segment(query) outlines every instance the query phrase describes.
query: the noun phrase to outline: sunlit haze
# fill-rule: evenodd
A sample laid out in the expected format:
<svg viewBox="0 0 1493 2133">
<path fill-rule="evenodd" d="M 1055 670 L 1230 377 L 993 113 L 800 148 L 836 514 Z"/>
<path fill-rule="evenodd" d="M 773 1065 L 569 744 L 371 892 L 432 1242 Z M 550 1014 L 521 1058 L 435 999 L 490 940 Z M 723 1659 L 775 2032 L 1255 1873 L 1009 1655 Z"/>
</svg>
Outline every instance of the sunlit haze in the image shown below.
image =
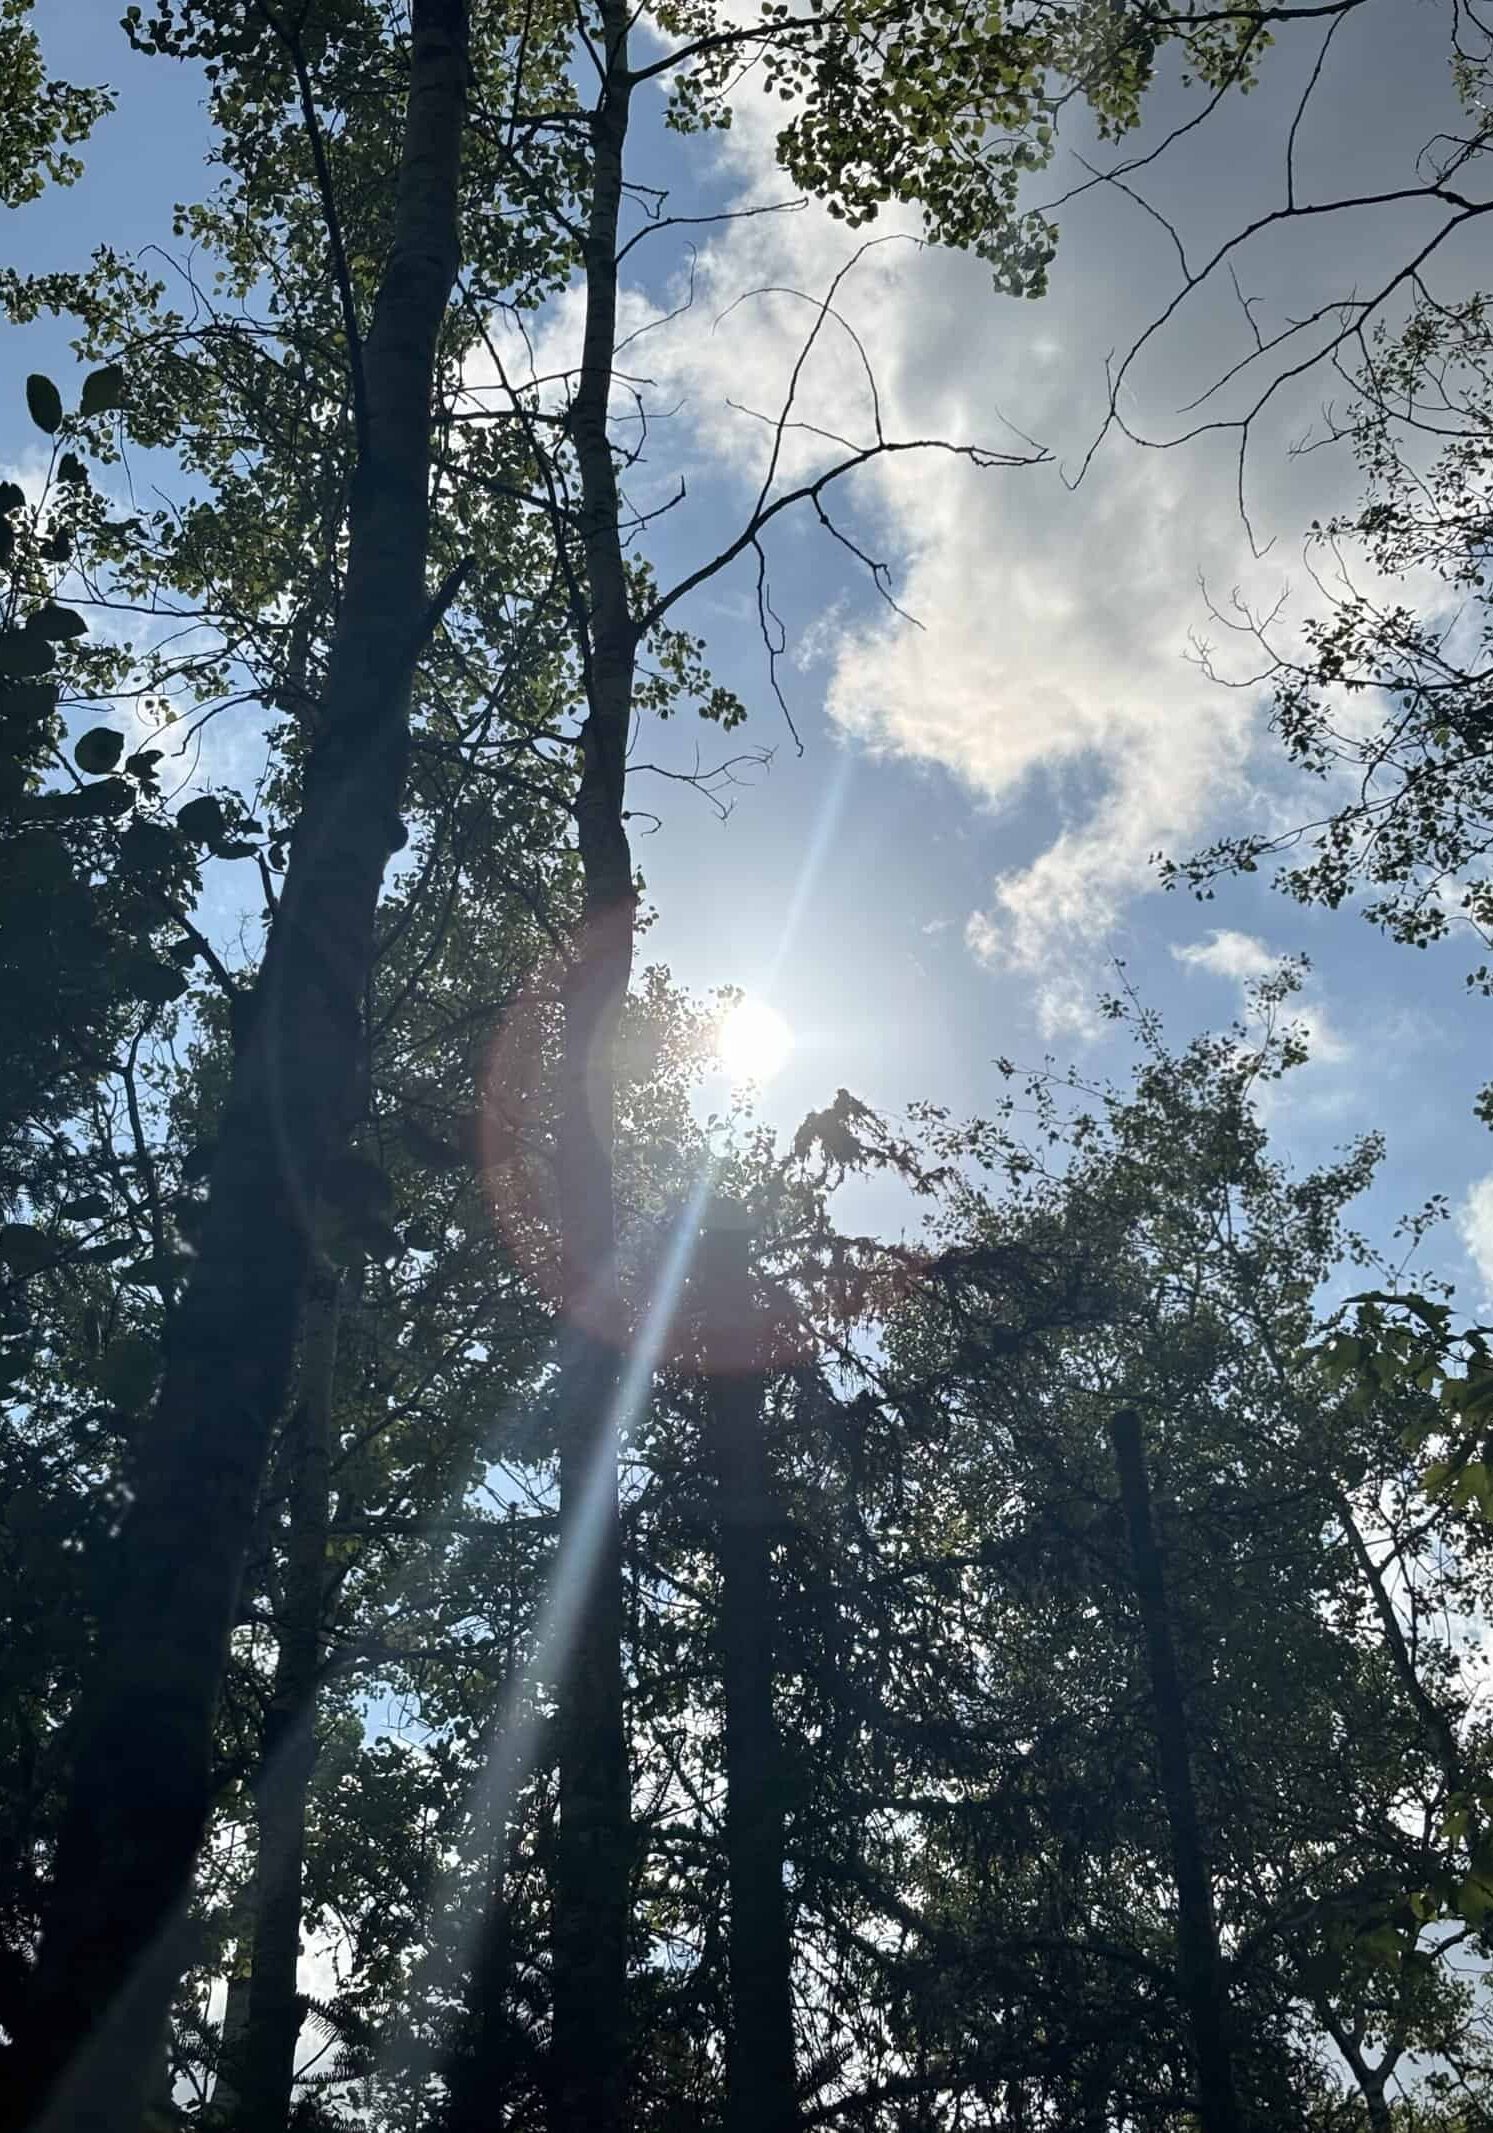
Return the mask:
<svg viewBox="0 0 1493 2133">
<path fill-rule="evenodd" d="M 792 1034 L 784 1018 L 767 1003 L 744 997 L 725 1013 L 718 1029 L 717 1048 L 721 1064 L 734 1081 L 764 1083 L 776 1075 L 784 1066 L 793 1048 Z"/>
</svg>

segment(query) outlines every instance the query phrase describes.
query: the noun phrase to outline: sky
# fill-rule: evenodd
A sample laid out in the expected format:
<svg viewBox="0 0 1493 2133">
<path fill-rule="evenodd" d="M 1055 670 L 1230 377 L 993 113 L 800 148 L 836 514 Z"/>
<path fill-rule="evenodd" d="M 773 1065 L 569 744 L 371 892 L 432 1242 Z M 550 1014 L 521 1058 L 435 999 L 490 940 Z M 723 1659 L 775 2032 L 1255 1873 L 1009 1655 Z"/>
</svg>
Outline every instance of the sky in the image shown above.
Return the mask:
<svg viewBox="0 0 1493 2133">
<path fill-rule="evenodd" d="M 1244 670 L 1209 609 L 1239 589 L 1295 626 L 1312 610 L 1302 552 L 1307 525 L 1353 503 L 1359 485 L 1345 454 L 1293 452 L 1342 383 L 1320 373 L 1273 401 L 1245 464 L 1248 528 L 1237 507 L 1237 438 L 1221 431 L 1158 450 L 1197 422 L 1185 406 L 1248 347 L 1249 325 L 1227 281 L 1188 304 L 1128 374 L 1121 412 L 1152 445 L 1105 437 L 1106 368 L 1176 293 L 1179 240 L 1193 259 L 1284 198 L 1287 137 L 1318 36 L 1268 56 L 1260 82 L 1127 181 L 1144 198 L 1096 187 L 1063 208 L 1050 293 L 1034 304 L 997 296 L 980 262 L 918 246 L 912 221 L 892 218 L 845 280 L 801 379 L 797 417 L 859 443 L 871 436 L 870 366 L 887 438 L 945 440 L 1048 461 L 983 469 L 943 451 L 897 453 L 837 490 L 836 523 L 888 571 L 895 609 L 809 510 L 784 515 L 767 544 L 789 722 L 775 700 L 747 568 L 717 578 L 676 610 L 752 713 L 740 736 L 676 723 L 639 736 L 637 760 L 677 771 L 745 751 L 725 819 L 697 792 L 638 769 L 634 828 L 654 919 L 641 950 L 694 989 L 739 984 L 787 1019 L 795 1049 L 760 1103 L 784 1127 L 844 1086 L 895 1115 L 919 1097 L 973 1114 L 997 1098 L 996 1057 L 1124 1076 L 1131 1053 L 1095 1009 L 1117 962 L 1176 1042 L 1238 1014 L 1245 982 L 1298 951 L 1313 964 L 1302 1002 L 1314 1058 L 1270 1103 L 1281 1152 L 1309 1164 L 1368 1128 L 1387 1131 L 1390 1151 L 1367 1221 L 1386 1237 L 1395 1216 L 1440 1192 L 1456 1212 L 1429 1250 L 1470 1310 L 1493 1298 L 1493 1145 L 1471 1106 L 1489 1071 L 1491 1008 L 1463 990 L 1475 942 L 1415 952 L 1388 943 L 1352 914 L 1303 911 L 1257 877 L 1224 885 L 1207 906 L 1158 887 L 1153 854 L 1183 855 L 1224 830 L 1307 820 L 1321 798 L 1283 768 L 1259 691 L 1223 689 L 1199 668 L 1199 638 Z M 670 584 L 729 541 L 758 491 L 775 414 L 817 304 L 863 239 L 811 206 L 652 235 L 629 255 L 622 359 L 650 407 L 649 444 L 628 491 L 642 508 L 687 493 L 648 535 L 660 582 Z M 169 244 L 171 203 L 202 191 L 207 130 L 192 71 L 129 54 L 112 0 L 38 0 L 35 18 L 54 72 L 116 87 L 120 104 L 85 151 L 86 177 L 13 216 L 10 257 L 23 268 L 81 263 L 95 244 Z M 1296 137 L 1295 197 L 1309 203 L 1406 183 L 1422 145 L 1451 119 L 1448 0 L 1376 0 L 1336 34 Z M 1371 281 L 1431 227 L 1425 211 L 1371 209 L 1268 233 L 1238 259 L 1239 291 L 1266 330 Z M 793 197 L 774 159 L 774 109 L 747 84 L 729 134 L 681 141 L 662 129 L 662 99 L 649 91 L 635 120 L 636 177 L 670 189 L 670 214 L 764 209 Z M 64 326 L 10 330 L 0 398 L 0 463 L 24 473 L 35 457 L 20 390 L 29 369 L 75 378 Z M 1140 134 L 1117 151 L 1077 133 L 1028 200 L 1054 199 L 1096 167 L 1147 154 L 1194 105 L 1166 81 Z M 1485 239 L 1458 239 L 1440 268 L 1451 288 L 1493 285 Z M 564 362 L 577 343 L 574 292 L 541 321 L 540 368 Z M 786 473 L 823 464 L 820 441 L 791 433 Z"/>
</svg>

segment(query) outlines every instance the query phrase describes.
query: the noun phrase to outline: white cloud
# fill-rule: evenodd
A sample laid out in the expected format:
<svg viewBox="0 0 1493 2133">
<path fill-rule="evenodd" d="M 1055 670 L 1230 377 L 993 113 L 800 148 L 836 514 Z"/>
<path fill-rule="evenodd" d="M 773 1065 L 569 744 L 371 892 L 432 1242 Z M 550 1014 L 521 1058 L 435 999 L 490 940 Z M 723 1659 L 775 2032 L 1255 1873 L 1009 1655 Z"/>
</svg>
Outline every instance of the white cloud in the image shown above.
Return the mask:
<svg viewBox="0 0 1493 2133">
<path fill-rule="evenodd" d="M 1258 938 L 1233 929 L 1216 929 L 1206 942 L 1173 946 L 1170 953 L 1179 963 L 1239 982 L 1263 976 L 1276 967 L 1279 960 Z"/>
<path fill-rule="evenodd" d="M 1284 958 L 1255 936 L 1235 929 L 1215 929 L 1205 941 L 1171 946 L 1170 954 L 1184 968 L 1201 971 L 1239 985 L 1248 1005 L 1248 987 L 1278 969 Z M 1353 1055 L 1353 1045 L 1334 1025 L 1322 1001 L 1308 993 L 1289 1002 L 1288 1018 L 1303 1035 L 1312 1063 L 1327 1066 L 1342 1065 Z M 1303 968 L 1302 984 L 1310 982 Z"/>
<path fill-rule="evenodd" d="M 1104 1023 L 1095 1004 L 1094 987 L 1086 974 L 1058 974 L 1041 977 L 1035 986 L 1034 1007 L 1039 1033 L 1045 1038 L 1068 1036 L 1087 1042 L 1101 1035 Z M 1005 940 L 988 914 L 976 910 L 967 919 L 964 931 L 965 943 L 977 960 L 993 968 L 1005 962 Z"/>
<path fill-rule="evenodd" d="M 1297 1007 L 1292 1018 L 1303 1033 L 1312 1062 L 1319 1065 L 1344 1065 L 1353 1055 L 1353 1044 L 1334 1026 L 1325 1009 L 1316 1002 Z"/>
<path fill-rule="evenodd" d="M 1206 508 L 1169 463 L 1117 457 L 1100 464 L 1077 497 L 1069 496 L 1045 469 L 995 475 L 951 468 L 922 488 L 899 466 L 881 484 L 914 546 L 901 601 L 925 627 L 888 620 L 845 637 L 830 696 L 831 713 L 875 749 L 945 765 L 994 806 L 1003 829 L 1039 772 L 1048 779 L 1061 821 L 1037 855 L 997 872 L 977 945 L 986 959 L 1029 970 L 1046 964 L 1055 950 L 1090 959 L 1130 898 L 1152 884 L 1151 854 L 1195 840 L 1214 809 L 1240 789 L 1252 732 L 1248 699 L 1215 696 L 1182 658 L 1194 608 L 1199 519 L 1224 524 L 1220 569 L 1242 568 L 1225 515 Z"/>
<path fill-rule="evenodd" d="M 947 768 L 989 809 L 994 884 L 970 944 L 985 960 L 1035 972 L 1062 956 L 1065 973 L 1091 990 L 1103 960 L 1103 937 L 1150 882 L 1153 852 L 1186 847 L 1242 788 L 1255 720 L 1251 698 L 1213 687 L 1186 658 L 1190 633 L 1204 616 L 1198 576 L 1264 594 L 1276 590 L 1278 569 L 1252 565 L 1227 452 L 1143 453 L 1116 439 L 1072 494 L 1057 465 L 987 468 L 931 450 L 880 459 L 825 499 L 862 548 L 892 565 L 898 607 L 852 617 L 830 605 L 797 652 L 804 668 L 826 659 L 828 714 L 871 751 Z M 1121 290 L 1130 311 L 1147 301 L 1132 288 L 1150 240 L 1127 225 L 1128 260 L 1066 238 L 1072 262 L 1040 305 L 997 298 L 981 263 L 904 241 L 916 225 L 893 215 L 844 283 L 795 387 L 796 427 L 783 435 L 778 486 L 842 455 L 822 431 L 862 444 L 875 436 L 875 408 L 888 439 L 934 438 L 1022 453 L 1024 432 L 1072 462 L 1095 431 L 1104 401 L 1103 345 Z M 661 500 L 682 463 L 692 494 L 711 498 L 701 540 L 720 544 L 720 475 L 735 475 L 742 510 L 767 466 L 772 430 L 743 409 L 776 413 L 813 323 L 817 301 L 856 248 L 845 228 L 814 207 L 730 222 L 697 253 L 691 307 L 666 320 L 684 291 L 624 298 L 620 334 L 649 329 L 620 359 L 651 380 L 650 401 L 682 410 L 655 462 Z M 779 115 L 766 99 L 745 95 L 722 149 L 734 206 L 761 208 L 786 193 L 772 148 Z M 580 320 L 574 291 L 549 314 L 534 359 L 541 375 L 575 364 Z M 1047 834 L 1036 850 L 1023 804 L 1040 780 Z M 638 507 L 652 503 L 641 468 L 629 480 Z M 998 854 L 1019 832 L 1024 857 L 1003 867 Z"/>
<path fill-rule="evenodd" d="M 796 652 L 804 670 L 826 661 L 828 714 L 868 750 L 949 770 L 986 809 L 992 887 L 965 938 L 980 959 L 1086 992 L 1100 979 L 1108 933 L 1153 882 L 1152 855 L 1190 851 L 1226 812 L 1271 809 L 1252 772 L 1261 719 L 1258 691 L 1216 686 L 1187 654 L 1209 611 L 1198 581 L 1258 612 L 1273 609 L 1285 575 L 1278 559 L 1256 556 L 1238 508 L 1235 438 L 1211 435 L 1186 448 L 1148 453 L 1113 435 L 1073 493 L 1065 483 L 1101 424 L 1106 398 L 1106 350 L 1124 346 L 1174 292 L 1176 263 L 1166 236 L 1128 201 L 1099 190 L 1068 212 L 1051 293 L 1034 306 L 996 298 L 981 263 L 905 242 L 917 225 L 896 212 L 876 224 L 877 242 L 842 284 L 799 380 L 777 476 L 795 479 L 839 454 L 823 431 L 857 442 L 884 435 L 1020 448 L 1006 418 L 1053 449 L 1059 465 L 984 470 L 948 455 L 911 453 L 877 461 L 829 499 L 862 548 L 894 566 L 896 599 L 921 628 L 890 609 L 842 615 L 832 597 Z M 691 492 L 671 528 L 697 510 L 705 552 L 721 543 L 721 475 L 743 511 L 766 467 L 773 433 L 756 415 L 776 413 L 820 299 L 857 240 L 812 205 L 728 222 L 702 245 L 693 266 L 693 303 L 672 319 L 686 286 L 624 296 L 622 365 L 651 380 L 650 404 L 680 410 L 664 450 L 628 478 L 638 508 L 662 501 L 682 467 Z M 1274 202 L 1280 144 L 1259 132 L 1271 98 L 1264 89 L 1247 111 L 1217 119 L 1198 167 L 1149 179 L 1184 222 L 1233 229 L 1256 192 Z M 1301 528 L 1352 494 L 1353 467 L 1281 449 L 1315 407 L 1315 384 L 1294 407 L 1274 401 L 1250 468 L 1254 532 L 1284 536 L 1293 557 Z M 1172 343 L 1151 348 L 1124 411 L 1140 428 L 1179 428 L 1176 410 L 1239 355 L 1240 317 L 1230 301 L 1214 314 L 1191 306 Z M 718 149 L 730 207 L 761 210 L 788 193 L 773 151 L 780 109 L 748 88 Z M 548 317 L 535 357 L 541 374 L 575 364 L 580 320 L 574 291 Z M 1055 1028 L 1072 1026 L 1054 993 L 1042 1011 Z M 1351 281 L 1358 255 L 1336 262 Z"/>
<path fill-rule="evenodd" d="M 1068 1037 L 1091 1043 L 1102 1034 L 1105 1026 L 1094 1000 L 1091 987 L 1082 979 L 1058 977 L 1042 981 L 1037 988 L 1035 1008 L 1039 1031 L 1044 1038 Z"/>
<path fill-rule="evenodd" d="M 1474 1182 L 1456 1212 L 1455 1227 L 1484 1285 L 1484 1303 L 1493 1298 L 1493 1172 Z"/>
</svg>

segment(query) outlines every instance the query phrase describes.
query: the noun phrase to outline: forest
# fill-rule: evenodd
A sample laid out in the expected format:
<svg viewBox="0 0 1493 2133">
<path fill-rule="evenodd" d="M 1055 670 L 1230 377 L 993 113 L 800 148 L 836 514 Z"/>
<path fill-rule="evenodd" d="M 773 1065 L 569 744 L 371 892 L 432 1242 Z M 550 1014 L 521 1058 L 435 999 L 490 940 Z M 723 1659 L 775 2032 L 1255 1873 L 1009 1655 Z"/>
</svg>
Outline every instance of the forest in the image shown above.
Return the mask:
<svg viewBox="0 0 1493 2133">
<path fill-rule="evenodd" d="M 1448 0 L 142 0 L 0 0 L 0 313 L 0 2130 L 71 2133 L 1493 2133 L 1493 1164 L 1493 589 L 1493 9 Z"/>
</svg>

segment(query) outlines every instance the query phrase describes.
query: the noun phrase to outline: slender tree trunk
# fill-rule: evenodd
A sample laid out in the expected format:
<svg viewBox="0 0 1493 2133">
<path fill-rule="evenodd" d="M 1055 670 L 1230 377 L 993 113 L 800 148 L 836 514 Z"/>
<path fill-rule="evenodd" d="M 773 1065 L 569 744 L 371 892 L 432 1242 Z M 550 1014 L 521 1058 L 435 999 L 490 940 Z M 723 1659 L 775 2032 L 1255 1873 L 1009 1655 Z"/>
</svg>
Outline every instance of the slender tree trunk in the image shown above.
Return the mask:
<svg viewBox="0 0 1493 2133">
<path fill-rule="evenodd" d="M 375 907 L 405 785 L 410 675 L 430 624 L 426 587 L 431 403 L 436 343 L 458 265 L 458 173 L 467 73 L 465 0 L 413 0 L 408 113 L 393 216 L 394 237 L 362 357 L 366 419 L 352 494 L 346 579 L 289 865 L 226 1106 L 201 1249 L 171 1336 L 163 1385 L 121 1550 L 118 1592 L 77 1722 L 71 1783 L 26 2033 L 1 2074 L 12 2125 L 44 2120 L 71 2133 L 138 2133 L 149 2040 L 175 1980 L 174 1927 L 209 1810 L 212 1727 L 244 1556 L 275 1419 L 283 1412 L 293 1361 L 319 1179 L 355 1115 L 363 996 L 372 960 Z"/>
<path fill-rule="evenodd" d="M 619 2133 L 626 2104 L 625 1992 L 632 1850 L 622 1671 L 622 1568 L 617 1500 L 617 1407 L 623 1327 L 616 1272 L 613 1179 L 614 1056 L 616 1031 L 631 974 L 635 895 L 623 805 L 637 638 L 628 603 L 608 414 L 616 324 L 618 223 L 630 98 L 625 0 L 604 0 L 605 85 L 592 121 L 593 185 L 585 249 L 587 296 L 581 371 L 570 425 L 582 480 L 581 532 L 589 597 L 584 646 L 587 704 L 575 815 L 584 882 L 583 922 L 565 983 L 561 1113 L 557 1167 L 568 1355 L 561 1395 L 560 1502 L 561 1551 L 584 1586 L 573 1642 L 560 1687 L 557 1726 L 559 1815 L 553 1897 L 553 2053 L 550 2114 L 554 2133 Z"/>
<path fill-rule="evenodd" d="M 1242 2133 L 1228 2038 L 1228 2009 L 1209 1874 L 1199 1822 L 1182 1695 L 1138 1417 L 1124 1409 L 1112 1418 L 1111 1434 L 1130 1551 L 1135 1592 L 1145 1641 L 1161 1789 L 1170 1831 L 1178 1905 L 1178 1969 L 1196 2069 L 1198 2113 L 1202 2133 Z"/>
<path fill-rule="evenodd" d="M 441 2123 L 443 2133 L 495 2133 L 513 2074 L 513 2043 L 505 2006 L 513 1959 L 511 1917 L 506 1899 L 507 1843 L 501 1837 L 493 1850 L 487 1905 L 467 1985 L 464 2030 L 446 2071 L 447 2103 Z"/>
<path fill-rule="evenodd" d="M 215 2129 L 231 2129 L 236 2125 L 240 2103 L 239 2076 L 245 2034 L 247 2030 L 250 1980 L 245 1949 L 241 1948 L 233 1971 L 228 1980 L 218 2050 L 218 2069 L 204 2122 Z M 249 1931 L 247 1922 L 240 1939 L 247 1944 Z"/>
<path fill-rule="evenodd" d="M 770 1563 L 771 1490 L 762 1426 L 763 1383 L 759 1373 L 720 1371 L 707 1380 L 710 1446 L 716 1481 L 721 1600 L 718 1631 L 724 1708 L 730 1995 L 726 2112 L 727 2133 L 792 2133 L 798 2122 L 791 1988 L 791 1952 L 784 1898 L 784 1846 L 781 1761 L 772 1697 L 774 1599 Z M 732 1335 L 747 1335 L 751 1312 L 747 1231 L 721 1223 L 704 1231 L 697 1280 L 705 1324 L 736 1348 Z"/>
<path fill-rule="evenodd" d="M 317 1684 L 321 1664 L 333 1431 L 333 1399 L 341 1301 L 341 1278 L 323 1262 L 314 1269 L 305 1317 L 298 1394 L 287 1432 L 286 1461 L 290 1482 L 287 1558 L 278 1611 L 279 1646 L 255 1795 L 257 1843 L 248 2007 L 239 2063 L 240 2133 L 283 2133 L 289 2115 L 295 2052 L 303 2014 L 297 1984 L 302 1912 L 306 1809 L 314 1763 Z"/>
<path fill-rule="evenodd" d="M 1363 2099 L 1371 2133 L 1392 2133 L 1393 2113 L 1388 2098 L 1388 2084 L 1404 2051 L 1404 2031 L 1398 2024 L 1386 2042 L 1377 2064 L 1370 2064 L 1362 2050 L 1363 2028 L 1349 2030 L 1329 2001 L 1319 1998 L 1313 2003 L 1318 2019 L 1339 2050 Z"/>
<path fill-rule="evenodd" d="M 1107 2064 L 1101 2063 L 1084 2073 L 1080 2080 L 1078 2094 L 1078 2117 L 1074 2133 L 1106 2133 L 1109 2123 L 1110 2075 Z"/>
</svg>

